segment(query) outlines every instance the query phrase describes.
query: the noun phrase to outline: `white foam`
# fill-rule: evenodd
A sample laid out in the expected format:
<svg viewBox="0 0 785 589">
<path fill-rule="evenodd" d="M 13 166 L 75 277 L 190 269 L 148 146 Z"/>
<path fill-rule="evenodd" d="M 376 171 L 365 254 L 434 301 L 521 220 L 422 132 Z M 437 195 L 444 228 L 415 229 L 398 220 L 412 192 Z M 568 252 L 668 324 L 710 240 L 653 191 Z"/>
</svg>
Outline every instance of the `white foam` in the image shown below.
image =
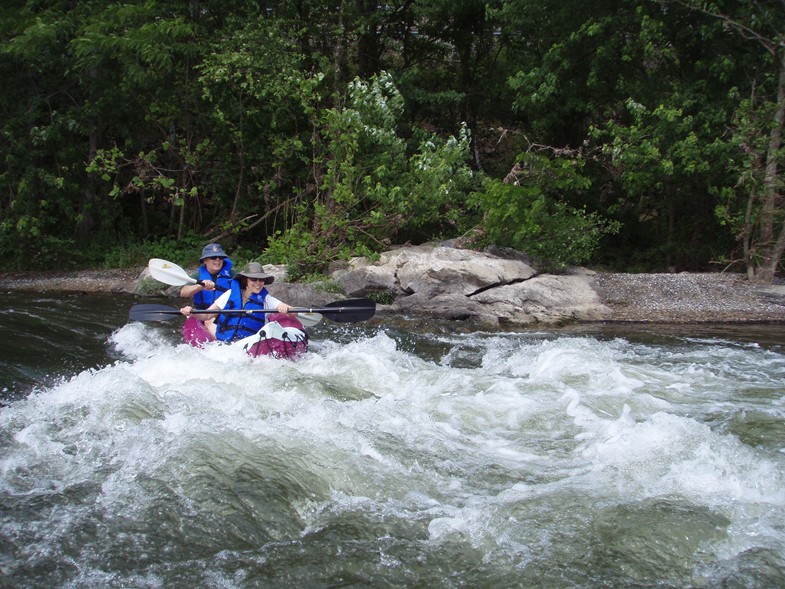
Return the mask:
<svg viewBox="0 0 785 589">
<path fill-rule="evenodd" d="M 779 549 L 785 540 L 778 523 L 785 515 L 785 455 L 748 444 L 711 421 L 717 398 L 741 411 L 749 407 L 781 416 L 783 394 L 771 395 L 771 383 L 785 371 L 776 354 L 755 348 L 734 349 L 730 365 L 718 354 L 702 355 L 584 337 L 469 336 L 459 340 L 439 360 L 425 359 L 403 349 L 394 338 L 382 332 L 343 345 L 321 340 L 298 362 L 252 357 L 230 346 L 210 345 L 198 350 L 172 341 L 170 333 L 131 323 L 114 333 L 111 340 L 124 358 L 99 370 L 88 370 L 3 409 L 0 420 L 0 490 L 11 494 L 60 493 L 81 483 L 94 490 L 95 500 L 86 506 L 60 505 L 77 528 L 81 517 L 111 522 L 144 518 L 159 511 L 207 527 L 236 511 L 251 521 L 258 516 L 254 493 L 264 494 L 278 520 L 264 523 L 283 539 L 303 538 L 339 520 L 403 520 L 413 528 L 422 527 L 431 543 L 465 542 L 488 555 L 501 553 L 525 563 L 567 529 L 589 543 L 593 515 L 607 507 L 661 501 L 680 502 L 729 518 L 726 541 L 709 549 L 727 555 L 752 548 Z M 459 362 L 468 348 L 476 355 L 476 363 Z M 748 368 L 742 386 L 733 376 Z M 49 549 L 57 554 L 59 540 L 53 537 Z M 751 390 L 765 396 L 750 399 Z"/>
</svg>

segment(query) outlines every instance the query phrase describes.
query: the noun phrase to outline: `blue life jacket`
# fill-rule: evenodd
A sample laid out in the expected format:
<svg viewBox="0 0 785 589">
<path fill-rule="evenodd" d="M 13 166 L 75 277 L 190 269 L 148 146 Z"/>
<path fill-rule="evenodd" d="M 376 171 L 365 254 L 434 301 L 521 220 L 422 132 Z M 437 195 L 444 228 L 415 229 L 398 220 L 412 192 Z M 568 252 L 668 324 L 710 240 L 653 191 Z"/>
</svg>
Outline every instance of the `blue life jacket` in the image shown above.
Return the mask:
<svg viewBox="0 0 785 589">
<path fill-rule="evenodd" d="M 206 309 L 210 307 L 219 296 L 231 288 L 232 277 L 231 274 L 232 262 L 229 258 L 225 258 L 223 267 L 217 275 L 210 275 L 203 263 L 199 268 L 199 273 L 198 280 L 212 280 L 215 284 L 215 290 L 202 290 L 193 295 L 194 306 L 198 309 Z"/>
<path fill-rule="evenodd" d="M 219 314 L 216 320 L 216 338 L 222 341 L 228 342 L 255 334 L 265 325 L 266 315 L 260 313 L 255 315 L 231 314 Z M 233 280 L 231 284 L 231 294 L 224 309 L 264 309 L 264 303 L 269 291 L 265 288 L 258 294 L 252 294 L 244 307 L 242 303 L 242 293 L 238 280 Z"/>
</svg>

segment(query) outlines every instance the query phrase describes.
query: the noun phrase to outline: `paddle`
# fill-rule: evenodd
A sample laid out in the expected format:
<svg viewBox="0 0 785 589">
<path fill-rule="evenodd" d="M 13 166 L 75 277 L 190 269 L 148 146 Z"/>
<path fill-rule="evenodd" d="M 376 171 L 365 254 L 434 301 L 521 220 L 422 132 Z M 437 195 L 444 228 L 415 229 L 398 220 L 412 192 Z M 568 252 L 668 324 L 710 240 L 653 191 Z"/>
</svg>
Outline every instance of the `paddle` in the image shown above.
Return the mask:
<svg viewBox="0 0 785 589">
<path fill-rule="evenodd" d="M 289 313 L 308 314 L 312 313 L 321 315 L 335 322 L 342 323 L 356 322 L 370 319 L 376 312 L 376 303 L 368 299 L 351 299 L 331 303 L 319 308 L 290 308 Z M 133 306 L 129 312 L 129 319 L 137 321 L 166 321 L 181 315 L 179 309 L 159 304 L 139 304 Z M 277 313 L 278 311 L 271 309 L 267 310 L 251 309 L 232 309 L 220 311 L 220 313 L 236 315 Z M 216 311 L 202 310 L 192 310 L 192 314 L 214 314 Z"/>
<path fill-rule="evenodd" d="M 133 306 L 129 312 L 129 319 L 137 321 L 165 321 L 170 320 L 181 314 L 179 309 L 159 304 L 140 304 Z M 297 318 L 304 327 L 310 327 L 314 326 L 320 322 L 322 318 L 322 314 L 315 312 L 307 312 L 302 310 L 298 312 Z M 226 312 L 227 314 L 276 313 L 278 311 L 270 309 L 271 310 L 230 310 Z M 213 313 L 213 311 L 201 310 L 192 310 L 192 315 Z"/>
<path fill-rule="evenodd" d="M 148 264 L 148 268 L 152 277 L 157 280 L 171 286 L 183 286 L 189 284 L 196 284 L 201 282 L 188 275 L 184 269 L 174 263 L 161 259 L 154 258 L 149 260 Z"/>
</svg>

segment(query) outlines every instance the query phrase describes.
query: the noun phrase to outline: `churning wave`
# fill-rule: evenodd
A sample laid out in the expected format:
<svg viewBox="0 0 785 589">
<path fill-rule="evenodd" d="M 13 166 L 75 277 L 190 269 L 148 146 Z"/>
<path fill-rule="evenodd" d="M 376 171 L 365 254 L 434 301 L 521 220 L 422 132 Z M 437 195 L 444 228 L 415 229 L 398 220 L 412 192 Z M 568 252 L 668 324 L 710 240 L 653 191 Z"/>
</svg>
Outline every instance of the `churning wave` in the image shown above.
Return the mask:
<svg viewBox="0 0 785 589">
<path fill-rule="evenodd" d="M 227 345 L 194 349 L 173 341 L 171 333 L 135 322 L 114 331 L 109 342 L 115 362 L 82 371 L 10 404 L 0 411 L 0 493 L 3 532 L 0 569 L 13 585 L 35 587 L 322 586 L 590 586 L 781 585 L 785 582 L 785 454 L 785 359 L 780 351 L 709 338 L 683 338 L 663 344 L 568 334 L 487 334 L 416 336 L 381 329 L 350 337 L 312 339 L 311 352 L 297 362 L 251 357 Z"/>
</svg>

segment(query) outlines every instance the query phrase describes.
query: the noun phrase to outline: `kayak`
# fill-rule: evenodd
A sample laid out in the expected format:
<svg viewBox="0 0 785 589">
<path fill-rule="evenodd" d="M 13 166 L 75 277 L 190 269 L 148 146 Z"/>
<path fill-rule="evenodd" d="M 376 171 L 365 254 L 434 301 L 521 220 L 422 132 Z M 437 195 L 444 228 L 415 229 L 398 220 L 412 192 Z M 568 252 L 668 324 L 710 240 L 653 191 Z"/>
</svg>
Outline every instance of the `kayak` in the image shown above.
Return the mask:
<svg viewBox="0 0 785 589">
<path fill-rule="evenodd" d="M 321 307 L 291 307 L 286 315 L 270 310 L 251 310 L 250 314 L 265 314 L 269 320 L 258 333 L 230 344 L 242 347 L 250 356 L 270 356 L 280 358 L 296 358 L 308 352 L 308 336 L 304 328 L 316 325 L 323 317 L 338 323 L 348 323 L 368 320 L 376 313 L 376 302 L 364 298 L 330 302 Z M 129 311 L 129 319 L 135 321 L 167 321 L 182 317 L 181 309 L 161 304 L 136 304 Z M 183 340 L 193 347 L 201 347 L 216 340 L 195 315 L 215 313 L 209 310 L 192 310 L 182 329 Z M 195 279 L 188 276 L 183 269 L 165 260 L 151 259 L 149 265 L 152 276 L 160 281 L 174 286 L 195 283 Z M 246 314 L 250 312 L 242 309 L 221 310 L 221 314 Z"/>
<path fill-rule="evenodd" d="M 273 313 L 268 315 L 267 323 L 259 332 L 253 335 L 231 343 L 231 345 L 241 347 L 252 357 L 265 356 L 294 359 L 306 353 L 308 349 L 308 336 L 302 324 L 296 317 L 289 314 Z M 182 329 L 183 338 L 186 343 L 195 347 L 204 347 L 205 344 L 216 341 L 215 337 L 205 328 L 203 322 L 192 315 L 186 319 Z"/>
</svg>

